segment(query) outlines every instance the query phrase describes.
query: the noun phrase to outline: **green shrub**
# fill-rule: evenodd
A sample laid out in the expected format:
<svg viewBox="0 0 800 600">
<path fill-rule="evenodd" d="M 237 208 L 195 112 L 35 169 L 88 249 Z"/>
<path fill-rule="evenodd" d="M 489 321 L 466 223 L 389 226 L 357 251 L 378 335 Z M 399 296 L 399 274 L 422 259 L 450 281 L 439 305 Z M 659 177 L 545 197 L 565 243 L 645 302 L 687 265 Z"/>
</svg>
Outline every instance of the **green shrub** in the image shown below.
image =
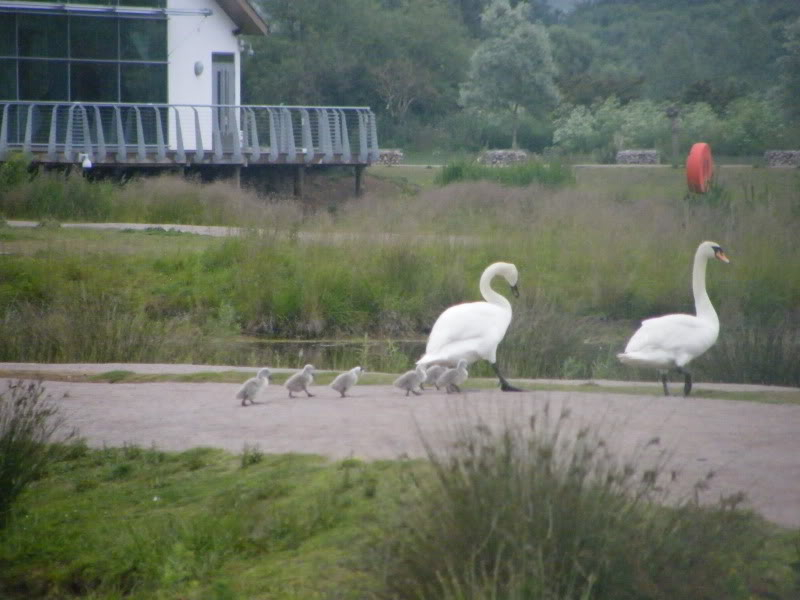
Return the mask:
<svg viewBox="0 0 800 600">
<path fill-rule="evenodd" d="M 500 168 L 483 165 L 468 161 L 459 161 L 445 165 L 435 178 L 436 184 L 445 185 L 462 181 L 477 181 L 481 180 L 492 181 L 508 186 L 526 186 L 536 183 L 555 186 L 575 182 L 570 166 L 559 163 L 551 163 L 547 164 L 533 161 L 515 164 Z"/>
<path fill-rule="evenodd" d="M 405 500 L 398 513 L 381 531 L 385 560 L 373 561 L 385 578 L 385 599 L 536 599 L 577 598 L 592 600 L 646 598 L 656 600 L 729 600 L 750 598 L 749 585 L 761 568 L 753 564 L 762 542 L 756 517 L 737 508 L 740 496 L 725 499 L 715 506 L 701 506 L 694 498 L 668 508 L 657 504 L 666 495 L 661 486 L 669 485 L 670 474 L 664 472 L 657 438 L 634 461 L 618 462 L 604 440 L 589 430 L 570 423 L 567 410 L 553 418 L 547 409 L 530 418 L 530 428 L 507 426 L 494 433 L 484 423 L 458 432 L 452 445 L 443 451 L 427 446 L 435 474 L 414 479 L 414 494 Z"/>
<path fill-rule="evenodd" d="M 42 476 L 49 465 L 57 459 L 62 447 L 48 444 L 63 427 L 63 418 L 59 415 L 58 408 L 52 401 L 41 382 L 31 382 L 17 381 L 9 384 L 7 389 L 0 393 L 0 530 L 6 525 L 12 505 L 16 499 L 29 484 Z"/>
<path fill-rule="evenodd" d="M 22 153 L 16 152 L 12 152 L 4 162 L 0 163 L 0 192 L 6 192 L 11 189 L 24 183 L 30 179 L 29 166 L 30 168 L 30 158 Z M 4 213 L 2 204 L 0 204 L 0 214 Z"/>
</svg>

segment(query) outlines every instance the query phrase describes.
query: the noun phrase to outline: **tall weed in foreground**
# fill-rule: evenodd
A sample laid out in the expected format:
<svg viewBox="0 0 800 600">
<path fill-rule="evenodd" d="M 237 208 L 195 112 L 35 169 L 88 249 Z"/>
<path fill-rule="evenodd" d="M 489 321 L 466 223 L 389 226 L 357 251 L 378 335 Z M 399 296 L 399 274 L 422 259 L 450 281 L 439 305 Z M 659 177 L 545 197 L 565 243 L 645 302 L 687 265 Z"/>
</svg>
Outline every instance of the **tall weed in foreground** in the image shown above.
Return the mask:
<svg viewBox="0 0 800 600">
<path fill-rule="evenodd" d="M 50 462 L 56 459 L 59 447 L 48 445 L 64 424 L 63 418 L 59 416 L 57 406 L 53 404 L 42 383 L 18 381 L 10 384 L 0 395 L 0 531 L 6 524 L 11 507 L 16 499 L 29 484 L 41 476 Z"/>
<path fill-rule="evenodd" d="M 656 600 L 730 600 L 751 598 L 749 586 L 759 569 L 753 566 L 761 545 L 757 518 L 736 508 L 740 497 L 728 498 L 713 506 L 701 506 L 693 499 L 671 507 L 660 506 L 670 475 L 663 470 L 663 454 L 657 448 L 658 440 L 651 440 L 655 456 L 645 447 L 633 461 L 617 461 L 604 440 L 589 429 L 572 424 L 567 410 L 552 416 L 546 407 L 524 427 L 507 425 L 494 432 L 484 424 L 463 427 L 448 450 L 438 450 L 428 443 L 428 455 L 433 467 L 433 476 L 415 479 L 412 495 L 381 534 L 386 541 L 384 559 L 376 567 L 384 574 L 385 598 L 462 600 L 579 598 L 583 600 L 614 600 L 640 598 Z"/>
</svg>

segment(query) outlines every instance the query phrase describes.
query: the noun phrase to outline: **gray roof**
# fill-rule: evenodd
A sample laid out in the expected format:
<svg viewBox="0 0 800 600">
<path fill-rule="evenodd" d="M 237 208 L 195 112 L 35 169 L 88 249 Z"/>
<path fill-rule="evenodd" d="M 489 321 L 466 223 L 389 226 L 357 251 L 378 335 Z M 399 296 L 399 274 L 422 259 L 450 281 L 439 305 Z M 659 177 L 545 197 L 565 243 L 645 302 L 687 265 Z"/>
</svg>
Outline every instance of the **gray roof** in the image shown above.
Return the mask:
<svg viewBox="0 0 800 600">
<path fill-rule="evenodd" d="M 216 0 L 219 5 L 244 34 L 261 35 L 267 35 L 269 31 L 268 25 L 247 0 Z"/>
</svg>

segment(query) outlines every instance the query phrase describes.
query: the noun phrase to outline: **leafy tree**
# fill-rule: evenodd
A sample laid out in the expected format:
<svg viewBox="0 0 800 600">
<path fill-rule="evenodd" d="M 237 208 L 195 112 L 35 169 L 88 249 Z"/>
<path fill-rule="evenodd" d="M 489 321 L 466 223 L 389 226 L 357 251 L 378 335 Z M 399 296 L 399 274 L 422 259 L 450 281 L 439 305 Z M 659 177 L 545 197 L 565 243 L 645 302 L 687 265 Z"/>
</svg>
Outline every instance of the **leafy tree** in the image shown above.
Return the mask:
<svg viewBox="0 0 800 600">
<path fill-rule="evenodd" d="M 785 55 L 780 58 L 779 62 L 781 70 L 781 84 L 783 104 L 790 118 L 800 120 L 800 17 L 785 27 L 786 39 L 784 43 Z"/>
<path fill-rule="evenodd" d="M 517 148 L 517 136 L 520 112 L 525 110 L 534 115 L 541 114 L 553 107 L 560 97 L 554 81 L 556 70 L 546 29 L 541 25 L 532 23 L 524 17 L 524 5 L 520 4 L 513 9 L 506 0 L 494 0 L 482 14 L 482 23 L 489 37 L 478 46 L 471 59 L 467 79 L 461 89 L 461 101 L 467 107 L 482 111 L 510 113 L 512 120 L 512 148 Z"/>
<path fill-rule="evenodd" d="M 578 105 L 561 118 L 556 119 L 553 140 L 554 144 L 562 150 L 569 153 L 582 152 L 589 152 L 598 146 L 597 122 L 594 116 L 586 106 Z"/>
<path fill-rule="evenodd" d="M 270 23 L 271 36 L 249 39 L 253 52 L 245 55 L 243 96 L 246 103 L 276 104 L 369 105 L 393 121 L 404 122 L 409 113 L 414 113 L 423 120 L 431 120 L 458 109 L 458 86 L 465 74 L 469 53 L 468 36 L 449 0 L 261 0 L 260 4 Z"/>
</svg>

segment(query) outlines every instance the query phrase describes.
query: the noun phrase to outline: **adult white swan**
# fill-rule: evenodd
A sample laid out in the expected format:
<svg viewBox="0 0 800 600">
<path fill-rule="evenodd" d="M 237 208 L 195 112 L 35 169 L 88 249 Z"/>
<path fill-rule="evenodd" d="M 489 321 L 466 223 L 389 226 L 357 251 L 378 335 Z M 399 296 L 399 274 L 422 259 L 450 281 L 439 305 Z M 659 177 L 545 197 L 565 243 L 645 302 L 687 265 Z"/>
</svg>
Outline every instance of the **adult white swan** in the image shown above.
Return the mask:
<svg viewBox="0 0 800 600">
<path fill-rule="evenodd" d="M 470 364 L 480 359 L 489 361 L 498 377 L 503 391 L 522 391 L 508 383 L 499 370 L 496 360 L 497 347 L 504 337 L 512 317 L 512 308 L 510 302 L 502 295 L 492 289 L 491 282 L 496 275 L 503 276 L 509 284 L 514 295 L 519 296 L 517 285 L 518 271 L 514 264 L 498 262 L 486 268 L 480 279 L 480 291 L 485 301 L 458 304 L 446 309 L 437 319 L 430 333 L 424 356 L 417 361 L 417 365 L 424 366 L 438 364 L 455 367 L 460 359 L 465 359 Z"/>
<path fill-rule="evenodd" d="M 730 262 L 719 244 L 709 241 L 704 241 L 699 245 L 695 254 L 692 276 L 692 286 L 695 303 L 696 315 L 680 314 L 672 314 L 645 320 L 629 341 L 623 353 L 617 355 L 620 361 L 629 365 L 655 368 L 659 370 L 665 395 L 669 395 L 667 380 L 667 372 L 673 369 L 684 375 L 684 397 L 691 393 L 692 383 L 691 373 L 685 369 L 688 363 L 708 350 L 717 341 L 719 330 L 719 319 L 706 290 L 706 268 L 708 260 L 715 258 L 726 263 Z"/>
</svg>

